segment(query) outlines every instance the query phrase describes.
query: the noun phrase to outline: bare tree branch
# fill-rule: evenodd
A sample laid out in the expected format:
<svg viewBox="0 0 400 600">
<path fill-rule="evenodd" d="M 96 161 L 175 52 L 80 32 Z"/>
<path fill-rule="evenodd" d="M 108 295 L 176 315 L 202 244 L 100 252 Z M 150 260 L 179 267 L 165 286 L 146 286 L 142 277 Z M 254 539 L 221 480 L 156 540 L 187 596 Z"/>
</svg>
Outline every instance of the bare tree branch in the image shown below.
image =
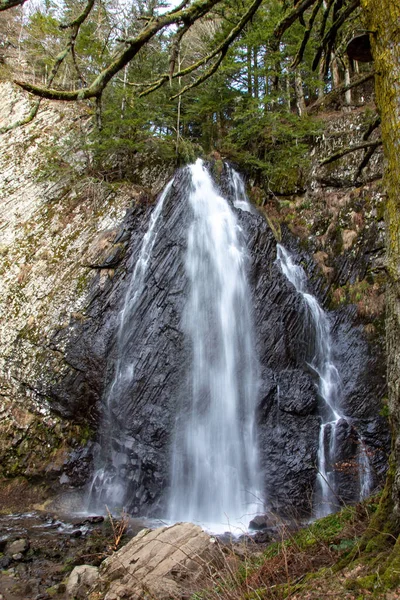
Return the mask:
<svg viewBox="0 0 400 600">
<path fill-rule="evenodd" d="M 84 9 L 80 15 L 75 19 L 71 22 L 63 24 L 60 24 L 60 29 L 64 29 L 71 28 L 80 27 L 86 19 L 90 13 L 94 5 L 95 1 L 96 0 L 88 0 L 88 1 Z"/>
<path fill-rule="evenodd" d="M 361 176 L 363 169 L 367 166 L 369 162 L 376 150 L 378 146 L 371 146 L 370 148 L 366 149 L 363 159 L 358 168 L 357 172 L 355 176 L 354 181 L 357 182 Z"/>
<path fill-rule="evenodd" d="M 373 131 L 379 127 L 381 123 L 381 118 L 378 114 L 375 119 L 369 126 L 367 130 L 363 136 L 363 140 L 367 141 Z"/>
<path fill-rule="evenodd" d="M 319 32 L 318 36 L 321 40 L 322 39 L 325 33 L 326 26 L 328 19 L 330 11 L 335 0 L 328 0 L 326 4 L 326 8 L 325 8 L 321 23 Z"/>
<path fill-rule="evenodd" d="M 370 142 L 367 141 L 362 143 L 343 148 L 336 152 L 320 162 L 319 165 L 323 166 L 339 159 L 346 155 L 359 150 L 370 148 L 374 148 L 374 151 L 378 147 L 382 145 L 382 140 L 378 140 Z"/>
<path fill-rule="evenodd" d="M 38 112 L 42 99 L 40 98 L 35 101 L 35 102 L 27 116 L 11 124 L 0 128 L 0 134 L 2 134 L 27 124 L 31 122 L 36 116 Z"/>
<path fill-rule="evenodd" d="M 310 18 L 306 29 L 304 35 L 300 48 L 292 64 L 292 68 L 296 68 L 303 58 L 304 52 L 311 34 L 315 19 L 319 11 L 322 4 L 323 0 L 318 0 L 314 6 L 313 11 Z"/>
<path fill-rule="evenodd" d="M 189 1 L 190 0 L 183 0 L 179 5 L 169 12 L 172 14 L 180 11 L 186 7 Z"/>
<path fill-rule="evenodd" d="M 191 6 L 185 9 L 178 11 L 174 10 L 164 14 L 147 23 L 135 37 L 126 41 L 129 47 L 121 51 L 112 63 L 107 66 L 94 80 L 91 84 L 81 89 L 69 91 L 53 89 L 48 86 L 44 87 L 33 85 L 28 82 L 16 81 L 14 82 L 27 91 L 44 98 L 67 101 L 82 100 L 99 96 L 112 78 L 117 73 L 136 56 L 140 49 L 154 37 L 159 31 L 173 24 L 185 23 L 192 23 L 206 14 L 222 0 L 199 0 Z M 262 0 L 258 0 L 260 4 Z"/>
<path fill-rule="evenodd" d="M 304 12 L 318 0 L 301 0 L 292 8 L 288 11 L 275 27 L 273 35 L 273 39 L 271 45 L 272 49 L 276 50 L 279 46 L 280 41 L 282 37 L 285 32 Z"/>
<path fill-rule="evenodd" d="M 52 84 L 57 74 L 62 63 L 65 59 L 69 52 L 71 52 L 73 62 L 79 77 L 83 83 L 86 83 L 77 64 L 75 53 L 75 43 L 80 27 L 90 13 L 96 0 L 88 0 L 87 4 L 81 14 L 71 23 L 60 27 L 64 29 L 68 27 L 72 29 L 67 46 L 56 56 L 47 84 L 49 86 Z M 39 98 L 35 103 L 26 117 L 18 121 L 0 129 L 0 134 L 4 133 L 20 126 L 28 124 L 35 118 L 39 110 L 42 98 Z"/>
<path fill-rule="evenodd" d="M 172 79 L 175 69 L 175 65 L 179 54 L 180 46 L 183 37 L 187 31 L 188 31 L 192 24 L 187 23 L 180 28 L 175 35 L 171 46 L 169 62 L 169 77 L 170 83 L 172 83 Z"/>
<path fill-rule="evenodd" d="M 340 85 L 335 88 L 330 92 L 324 96 L 320 98 L 306 109 L 309 114 L 313 112 L 323 105 L 329 103 L 334 97 L 362 84 L 374 78 L 375 73 L 372 72 L 356 80 L 349 84 L 344 83 Z"/>
<path fill-rule="evenodd" d="M 195 63 L 184 69 L 174 74 L 172 78 L 182 77 L 191 73 L 210 61 L 219 54 L 222 54 L 213 65 L 193 83 L 186 86 L 177 94 L 171 98 L 175 98 L 208 79 L 218 68 L 226 54 L 230 46 L 257 11 L 263 0 L 255 0 L 236 25 L 232 29 L 226 38 L 210 53 Z M 149 88 L 143 91 L 139 96 L 142 97 L 161 87 L 169 78 L 169 74 L 164 74 L 160 79 L 152 83 Z"/>
<path fill-rule="evenodd" d="M 321 58 L 323 51 L 325 51 L 325 61 L 324 70 L 327 70 L 332 49 L 337 36 L 338 31 L 351 14 L 360 6 L 360 0 L 355 0 L 342 11 L 341 11 L 338 17 L 324 36 L 315 56 L 312 67 L 315 70 Z"/>
<path fill-rule="evenodd" d="M 357 170 L 354 180 L 355 184 L 359 180 L 362 174 L 363 169 L 367 166 L 369 162 L 376 150 L 378 146 L 371 146 L 370 148 L 366 148 L 365 150 L 363 159 L 360 164 Z M 363 136 L 363 140 L 367 141 L 371 134 L 379 127 L 381 123 L 381 119 L 378 114 L 375 119 L 369 126 Z"/>
<path fill-rule="evenodd" d="M 196 87 L 208 79 L 211 75 L 215 73 L 226 55 L 228 48 L 227 50 L 222 51 L 220 56 L 211 67 L 200 76 L 192 83 L 187 85 L 181 89 L 178 93 L 171 97 L 172 100 L 182 95 L 192 88 Z"/>
<path fill-rule="evenodd" d="M 0 12 L 6 10 L 10 9 L 10 8 L 22 5 L 27 1 L 25 0 L 0 0 Z"/>
</svg>

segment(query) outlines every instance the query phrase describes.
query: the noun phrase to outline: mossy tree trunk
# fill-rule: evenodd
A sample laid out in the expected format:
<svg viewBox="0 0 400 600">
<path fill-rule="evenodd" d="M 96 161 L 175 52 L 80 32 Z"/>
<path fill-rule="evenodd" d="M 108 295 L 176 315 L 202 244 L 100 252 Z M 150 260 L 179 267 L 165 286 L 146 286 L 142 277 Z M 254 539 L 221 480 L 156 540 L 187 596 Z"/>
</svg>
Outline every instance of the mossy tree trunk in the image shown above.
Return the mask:
<svg viewBox="0 0 400 600">
<path fill-rule="evenodd" d="M 361 0 L 366 26 L 370 33 L 376 75 L 375 80 L 376 100 L 382 123 L 382 137 L 385 155 L 386 222 L 388 283 L 387 292 L 387 335 L 388 383 L 389 405 L 393 431 L 392 462 L 386 490 L 386 513 L 389 507 L 387 500 L 391 499 L 388 518 L 396 535 L 400 534 L 400 2 L 396 0 Z"/>
</svg>

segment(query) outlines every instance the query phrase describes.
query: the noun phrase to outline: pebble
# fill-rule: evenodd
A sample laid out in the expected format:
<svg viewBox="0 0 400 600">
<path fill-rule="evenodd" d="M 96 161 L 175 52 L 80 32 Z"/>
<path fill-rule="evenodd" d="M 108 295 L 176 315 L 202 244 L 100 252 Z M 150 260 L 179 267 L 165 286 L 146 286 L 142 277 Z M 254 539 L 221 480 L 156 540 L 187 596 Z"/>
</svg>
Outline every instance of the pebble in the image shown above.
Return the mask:
<svg viewBox="0 0 400 600">
<path fill-rule="evenodd" d="M 82 531 L 79 529 L 76 530 L 72 532 L 71 532 L 70 536 L 73 538 L 77 538 L 82 536 Z"/>
</svg>

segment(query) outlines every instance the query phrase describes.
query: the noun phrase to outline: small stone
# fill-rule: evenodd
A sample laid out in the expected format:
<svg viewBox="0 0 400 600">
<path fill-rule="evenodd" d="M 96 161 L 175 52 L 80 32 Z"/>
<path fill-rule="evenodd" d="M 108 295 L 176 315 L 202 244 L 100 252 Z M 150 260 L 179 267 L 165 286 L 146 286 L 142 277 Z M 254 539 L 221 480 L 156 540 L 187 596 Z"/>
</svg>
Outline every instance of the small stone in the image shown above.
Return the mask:
<svg viewBox="0 0 400 600">
<path fill-rule="evenodd" d="M 87 592 L 92 588 L 99 578 L 98 568 L 87 565 L 81 565 L 74 568 L 69 577 L 66 586 L 66 598 L 71 599 L 79 599 L 87 598 Z"/>
<path fill-rule="evenodd" d="M 258 544 L 268 544 L 271 542 L 272 538 L 268 531 L 263 530 L 265 531 L 257 531 L 253 537 L 253 541 Z"/>
<path fill-rule="evenodd" d="M 28 539 L 22 539 L 22 538 L 16 540 L 7 546 L 7 553 L 12 555 L 26 552 L 29 548 L 30 544 Z"/>
<path fill-rule="evenodd" d="M 82 531 L 79 529 L 76 530 L 70 533 L 71 538 L 77 538 L 82 536 Z"/>
<path fill-rule="evenodd" d="M 85 521 L 85 523 L 96 524 L 98 524 L 104 522 L 104 516 L 99 515 L 97 516 L 89 516 Z"/>
<path fill-rule="evenodd" d="M 268 518 L 264 515 L 257 515 L 255 518 L 250 521 L 249 525 L 249 529 L 255 531 L 260 531 L 266 529 L 268 526 Z"/>
<path fill-rule="evenodd" d="M 4 570 L 8 568 L 11 562 L 11 559 L 9 558 L 10 557 L 4 556 L 0 558 L 0 570 Z"/>
<path fill-rule="evenodd" d="M 12 555 L 13 560 L 16 561 L 21 561 L 23 559 L 23 555 L 20 551 L 19 553 L 16 553 Z"/>
</svg>

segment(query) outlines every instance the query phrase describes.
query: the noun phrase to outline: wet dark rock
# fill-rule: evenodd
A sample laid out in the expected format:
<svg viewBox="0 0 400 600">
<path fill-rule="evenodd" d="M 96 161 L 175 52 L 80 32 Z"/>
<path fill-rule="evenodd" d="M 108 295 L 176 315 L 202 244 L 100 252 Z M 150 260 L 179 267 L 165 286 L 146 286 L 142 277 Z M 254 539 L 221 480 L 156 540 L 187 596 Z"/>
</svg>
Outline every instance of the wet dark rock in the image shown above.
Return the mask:
<svg viewBox="0 0 400 600">
<path fill-rule="evenodd" d="M 82 532 L 80 529 L 78 529 L 71 532 L 70 537 L 72 538 L 76 538 L 81 537 L 83 533 Z"/>
<path fill-rule="evenodd" d="M 269 521 L 268 517 L 265 515 L 258 515 L 252 519 L 249 524 L 249 529 L 251 530 L 258 531 L 266 529 L 270 524 Z"/>
<path fill-rule="evenodd" d="M 312 414 L 316 411 L 318 402 L 316 392 L 316 385 L 312 378 L 308 373 L 288 370 L 280 373 L 277 379 L 277 399 L 279 410 L 284 412 L 301 416 Z"/>
<path fill-rule="evenodd" d="M 270 532 L 263 530 L 265 531 L 257 531 L 253 537 L 252 536 L 253 541 L 257 544 L 267 544 L 271 542 L 273 538 Z"/>
<path fill-rule="evenodd" d="M 0 570 L 4 570 L 8 568 L 11 563 L 11 558 L 7 556 L 4 556 L 0 557 Z"/>
<path fill-rule="evenodd" d="M 133 514 L 164 515 L 169 490 L 171 437 L 177 412 L 188 411 L 186 384 L 191 352 L 182 330 L 182 318 L 187 288 L 184 260 L 190 211 L 186 198 L 189 181 L 186 173 L 182 171 L 176 175 L 172 190 L 164 205 L 162 226 L 151 255 L 143 294 L 129 323 L 129 334 L 124 351 L 134 364 L 135 378 L 125 387 L 121 402 L 110 401 L 110 424 L 100 446 L 90 442 L 84 450 L 79 444 L 63 467 L 63 485 L 81 486 L 90 479 L 94 457 L 102 453 L 102 461 L 121 465 L 111 476 L 124 481 L 128 509 Z M 258 441 L 264 490 L 269 508 L 288 515 L 309 515 L 316 483 L 320 421 L 316 374 L 307 366 L 307 333 L 306 312 L 301 298 L 276 265 L 276 240 L 264 217 L 255 210 L 250 213 L 237 210 L 237 217 L 248 248 L 248 270 L 251 289 L 260 377 L 260 391 L 257 412 Z M 65 417 L 87 423 L 96 431 L 105 408 L 107 394 L 113 380 L 118 352 L 117 337 L 119 317 L 153 207 L 138 203 L 129 210 L 119 230 L 128 246 L 112 278 L 97 274 L 90 289 L 85 319 L 74 319 L 67 331 L 59 330 L 53 339 L 57 346 L 66 345 L 66 361 L 69 367 L 62 382 L 46 390 L 54 409 Z M 380 419 L 378 401 L 384 390 L 384 359 L 367 342 L 362 327 L 355 322 L 355 311 L 347 307 L 328 315 L 332 328 L 334 359 L 342 378 L 343 387 L 341 412 L 352 426 L 351 431 L 341 426 L 338 433 L 344 446 L 342 462 L 357 462 L 358 435 L 370 450 L 377 483 L 385 470 L 388 436 L 384 420 Z M 310 277 L 310 291 L 324 304 L 329 288 L 312 259 L 297 247 L 289 233 L 283 229 L 284 244 L 290 247 L 296 261 L 304 264 Z M 367 259 L 359 253 L 353 259 L 343 258 L 337 268 L 336 283 L 341 284 L 366 273 Z M 355 500 L 360 492 L 357 475 L 346 478 L 346 497 Z M 94 489 L 100 489 L 101 481 L 94 481 Z"/>
<path fill-rule="evenodd" d="M 63 472 L 62 481 L 60 480 L 61 484 L 70 486 L 81 487 L 87 480 L 91 471 L 93 458 L 93 444 L 90 442 L 83 447 L 79 447 L 69 454 L 67 459 L 63 466 Z"/>
<path fill-rule="evenodd" d="M 90 516 L 85 519 L 85 523 L 94 524 L 99 524 L 104 522 L 104 516 L 99 515 L 97 516 Z"/>
</svg>

